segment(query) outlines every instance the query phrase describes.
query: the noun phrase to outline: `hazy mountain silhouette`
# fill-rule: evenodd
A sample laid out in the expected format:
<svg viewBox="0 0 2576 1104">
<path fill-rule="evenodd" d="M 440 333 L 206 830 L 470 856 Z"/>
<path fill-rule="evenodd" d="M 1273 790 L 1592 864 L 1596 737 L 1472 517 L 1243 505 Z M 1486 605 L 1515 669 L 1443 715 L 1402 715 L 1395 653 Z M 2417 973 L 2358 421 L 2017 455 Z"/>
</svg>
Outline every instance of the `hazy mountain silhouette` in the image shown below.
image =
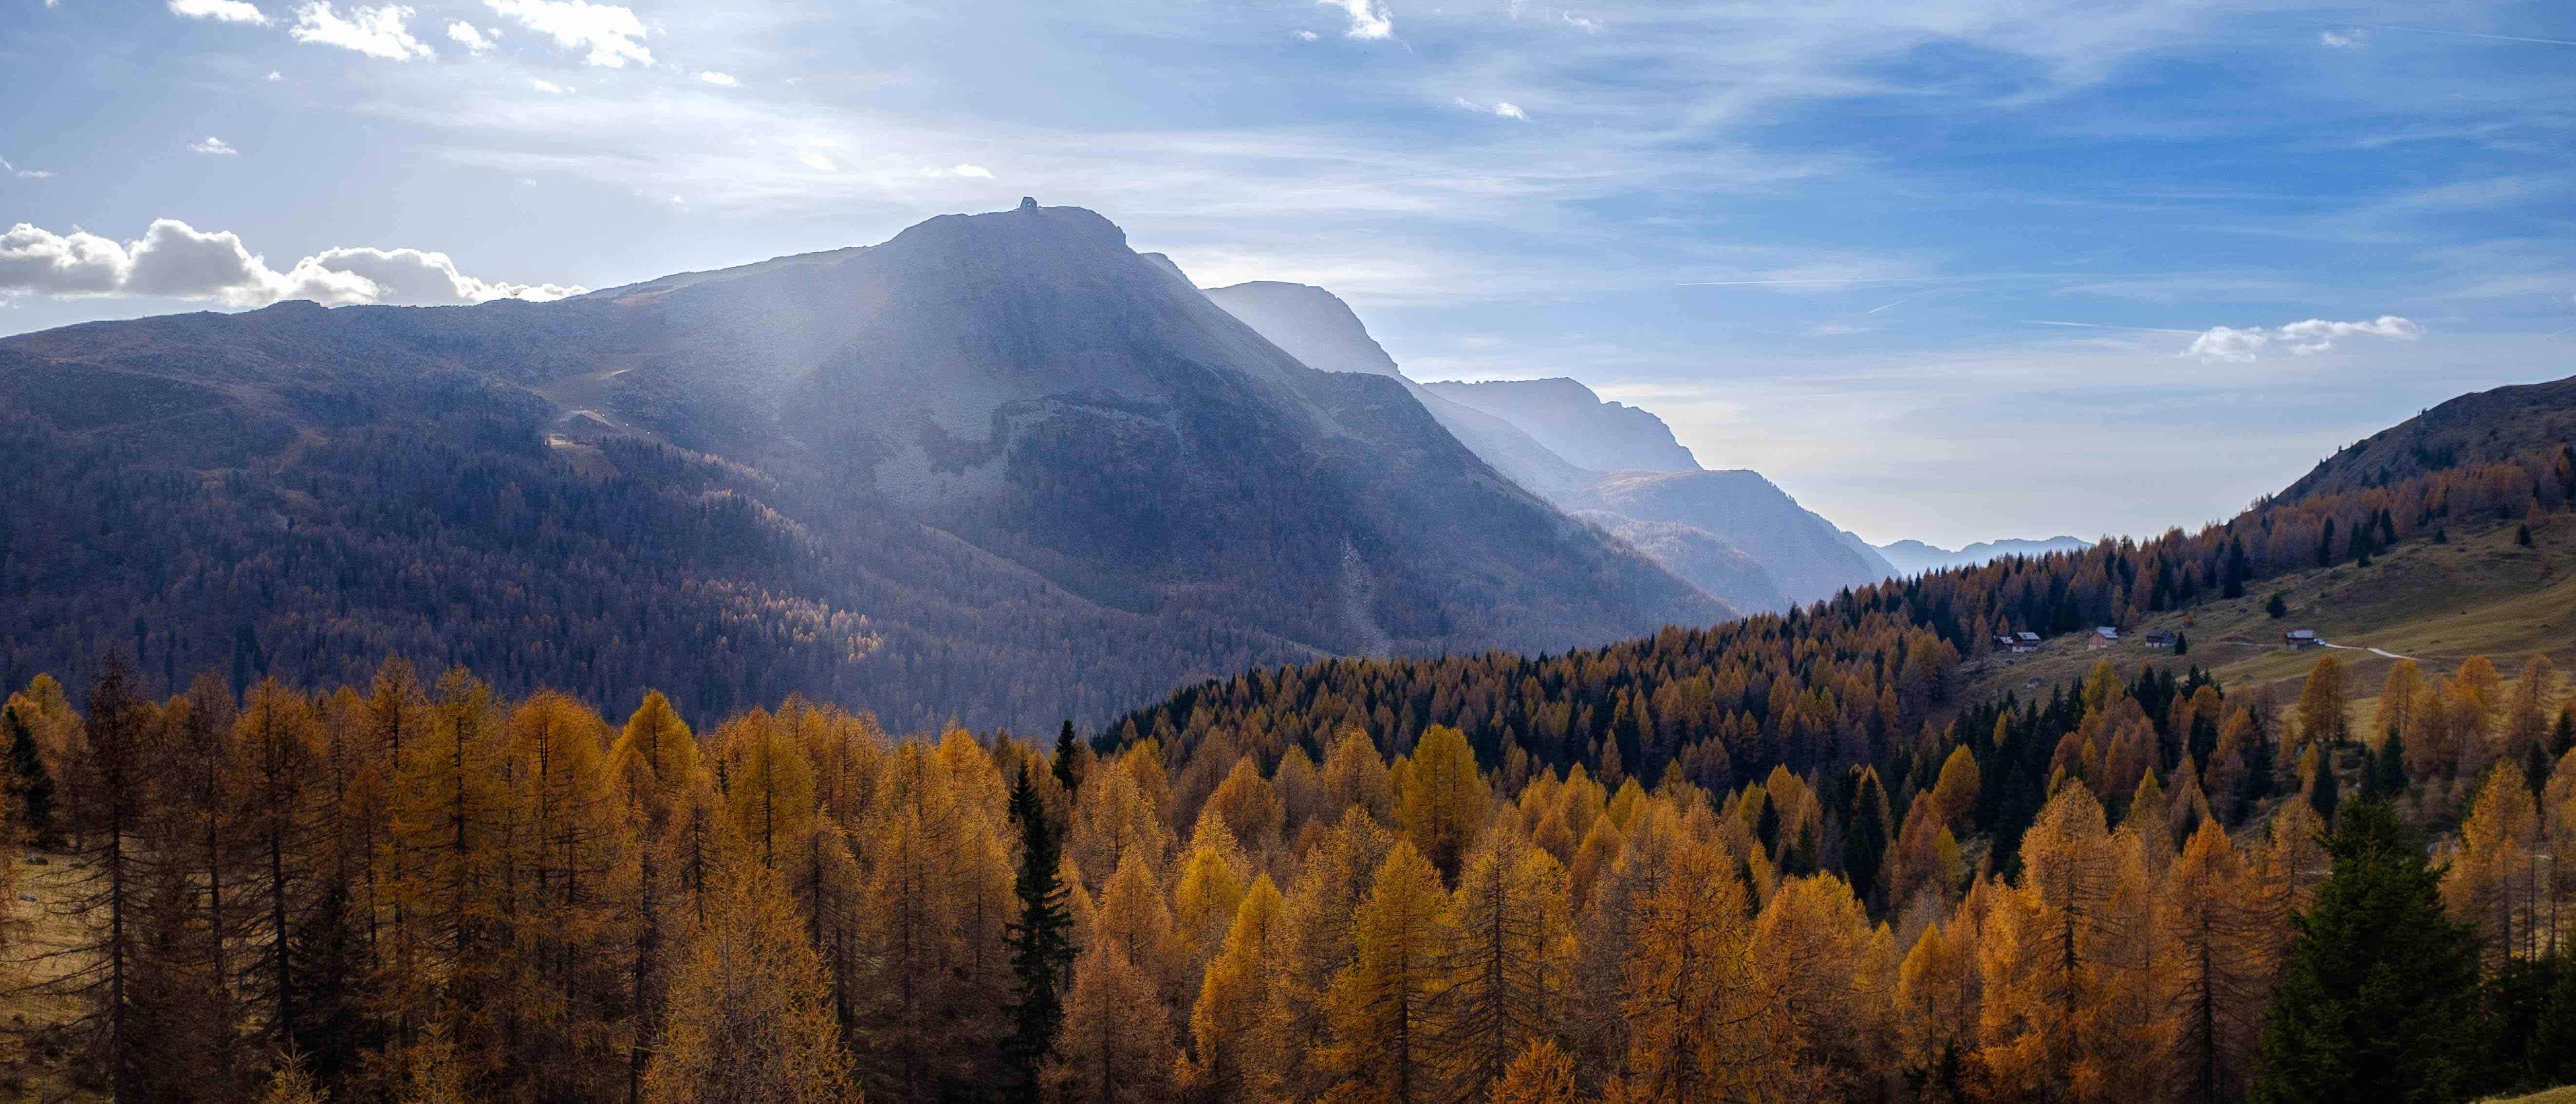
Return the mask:
<svg viewBox="0 0 2576 1104">
<path fill-rule="evenodd" d="M 2008 555 L 2035 555 L 2088 548 L 2093 542 L 2063 535 L 2039 540 L 2009 539 L 1974 543 L 1957 550 L 1944 549 L 1918 540 L 1902 540 L 1874 548 L 1903 575 L 1913 575 L 1944 568 L 1978 566 Z"/>
<path fill-rule="evenodd" d="M 1648 411 L 1604 401 L 1577 380 L 1560 379 L 1470 384 L 1405 382 L 1424 408 L 1497 471 L 1639 548 L 1674 573 L 1740 609 L 1774 609 L 1827 597 L 1844 587 L 1874 582 L 1897 573 L 1873 548 L 1811 512 L 1754 472 L 1705 472 L 1660 419 Z M 1207 297 L 1312 367 L 1405 379 L 1400 369 L 1346 304 L 1324 288 L 1262 280 L 1206 290 Z"/>
<path fill-rule="evenodd" d="M 551 684 L 613 700 L 650 683 L 712 710 L 803 692 L 881 711 L 891 723 L 1049 724 L 1068 713 L 1094 719 L 1184 681 L 1329 654 L 1548 651 L 1731 616 L 1724 605 L 1493 471 L 1391 379 L 1311 369 L 1223 311 L 1089 210 L 1035 208 L 928 220 L 884 243 L 653 280 L 557 303 L 327 310 L 302 302 L 239 315 L 194 314 L 74 327 L 0 340 L 0 438 L 13 510 L 4 525 L 8 676 L 86 668 L 102 647 L 133 647 L 153 674 L 214 664 L 308 681 L 352 679 L 391 649 L 430 663 L 462 661 L 514 688 Z"/>
</svg>

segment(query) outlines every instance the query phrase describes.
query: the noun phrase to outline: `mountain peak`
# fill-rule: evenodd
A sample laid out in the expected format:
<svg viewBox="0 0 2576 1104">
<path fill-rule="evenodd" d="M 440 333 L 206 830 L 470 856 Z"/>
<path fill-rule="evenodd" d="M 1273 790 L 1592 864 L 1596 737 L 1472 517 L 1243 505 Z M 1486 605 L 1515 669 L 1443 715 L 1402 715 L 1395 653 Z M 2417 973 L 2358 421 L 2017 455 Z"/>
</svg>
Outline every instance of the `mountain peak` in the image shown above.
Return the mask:
<svg viewBox="0 0 2576 1104">
<path fill-rule="evenodd" d="M 1582 467 L 1598 471 L 1697 471 L 1701 466 L 1691 451 L 1677 442 L 1668 426 L 1652 413 L 1620 403 L 1603 401 L 1587 386 L 1566 376 L 1534 380 L 1432 383 L 1425 385 L 1436 394 L 1511 422 L 1566 459 Z"/>
<path fill-rule="evenodd" d="M 1254 281 L 1206 290 L 1207 298 L 1310 367 L 1335 372 L 1359 372 L 1403 378 L 1396 363 L 1375 340 L 1348 305 L 1328 290 L 1310 285 L 1273 281 Z"/>
</svg>

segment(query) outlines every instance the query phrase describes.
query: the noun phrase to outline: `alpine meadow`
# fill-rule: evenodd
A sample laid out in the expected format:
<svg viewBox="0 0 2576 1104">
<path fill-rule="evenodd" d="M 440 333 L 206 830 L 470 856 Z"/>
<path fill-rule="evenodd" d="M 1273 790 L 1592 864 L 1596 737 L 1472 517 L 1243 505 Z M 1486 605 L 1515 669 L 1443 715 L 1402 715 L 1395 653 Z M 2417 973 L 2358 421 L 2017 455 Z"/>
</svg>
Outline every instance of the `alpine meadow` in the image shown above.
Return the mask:
<svg viewBox="0 0 2576 1104">
<path fill-rule="evenodd" d="M 971 0 L 935 6 L 672 0 L 23 0 L 0 30 L 0 831 L 0 1104 L 2449 1104 L 2542 1104 L 2576 1086 L 2576 207 L 2576 12 L 2546 2 L 1939 0 L 1928 5 L 1366 0 Z"/>
</svg>

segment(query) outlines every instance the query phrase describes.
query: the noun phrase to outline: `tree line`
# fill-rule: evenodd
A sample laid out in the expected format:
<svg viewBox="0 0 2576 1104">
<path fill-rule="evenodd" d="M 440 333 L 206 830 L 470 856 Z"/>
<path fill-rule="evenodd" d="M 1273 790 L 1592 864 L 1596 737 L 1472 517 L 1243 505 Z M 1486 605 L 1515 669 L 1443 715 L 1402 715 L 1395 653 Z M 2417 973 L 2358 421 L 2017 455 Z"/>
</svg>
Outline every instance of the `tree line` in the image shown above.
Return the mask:
<svg viewBox="0 0 2576 1104">
<path fill-rule="evenodd" d="M 2334 1100 L 2365 1091 L 2423 1100 L 2576 1078 L 2576 979 L 2562 922 L 2576 895 L 2557 873 L 2576 851 L 2576 723 L 2543 660 L 2506 690 L 2472 668 L 2404 695 L 2378 734 L 2349 733 L 2342 669 L 2329 656 L 2288 710 L 2237 699 L 2202 676 L 2099 668 L 2044 700 L 1966 707 L 1908 740 L 1903 769 L 1797 748 L 1740 784 L 1692 764 L 1551 763 L 1514 741 L 1493 755 L 1452 724 L 1301 727 L 1200 770 L 1213 747 L 1079 738 L 1068 723 L 1046 747 L 1000 732 L 892 740 L 870 716 L 796 698 L 695 730 L 657 693 L 616 724 L 562 693 L 505 698 L 461 667 L 426 682 L 395 659 L 365 684 L 307 693 L 264 679 L 238 698 L 212 673 L 162 701 L 139 694 L 127 662 L 107 661 L 73 708 L 61 686 L 40 678 L 0 709 L 11 751 L 6 823 L 54 861 L 0 867 L 71 940 L 39 944 L 7 926 L 7 984 L 66 1012 L 11 1034 L 116 1100 L 1086 1101 Z"/>
</svg>

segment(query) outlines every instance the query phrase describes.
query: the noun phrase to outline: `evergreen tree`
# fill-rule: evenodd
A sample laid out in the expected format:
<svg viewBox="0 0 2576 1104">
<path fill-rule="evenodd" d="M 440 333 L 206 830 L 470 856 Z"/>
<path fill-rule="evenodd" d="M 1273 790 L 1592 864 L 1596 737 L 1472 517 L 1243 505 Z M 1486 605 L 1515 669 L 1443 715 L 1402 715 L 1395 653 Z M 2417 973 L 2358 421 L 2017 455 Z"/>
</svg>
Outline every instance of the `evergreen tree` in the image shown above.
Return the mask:
<svg viewBox="0 0 2576 1104">
<path fill-rule="evenodd" d="M 1010 795 L 1010 811 L 1020 830 L 1024 862 L 1014 884 L 1020 915 L 1007 932 L 1016 989 L 1010 1008 L 1012 1032 L 1004 1044 L 1011 1099 L 1032 1102 L 1040 1098 L 1039 1074 L 1052 1054 L 1063 1018 L 1064 998 L 1075 953 L 1066 888 L 1059 877 L 1061 849 L 1024 763 Z M 1067 753 L 1059 748 L 1058 766 L 1067 761 Z M 1071 737 L 1069 721 L 1059 745 Z"/>
<path fill-rule="evenodd" d="M 1077 760 L 1077 739 L 1071 719 L 1065 719 L 1059 731 L 1052 756 L 1052 768 L 1057 780 L 1069 798 L 1078 792 L 1081 780 L 1080 764 Z"/>
<path fill-rule="evenodd" d="M 2293 917 L 2294 937 L 2267 1010 L 2252 1100 L 2260 1104 L 2367 1099 L 2403 1101 L 2449 1100 L 2462 1094 L 2478 1049 L 2478 949 L 2473 932 L 2445 917 L 2438 874 L 2387 805 L 2371 801 L 2346 810 L 2326 845 L 2334 864 L 2306 912 Z"/>
<path fill-rule="evenodd" d="M 2340 783 L 2333 766 L 2333 757 L 2330 751 L 2321 754 L 2317 773 L 2308 795 L 2311 806 L 2317 814 L 2320 821 L 2331 826 L 2340 803 Z"/>
<path fill-rule="evenodd" d="M 2370 759 L 2365 798 L 2370 800 L 2393 801 L 2405 795 L 2412 784 L 2405 763 L 2405 750 L 2402 734 L 2397 727 L 2391 726 L 2380 748 Z"/>
<path fill-rule="evenodd" d="M 2268 600 L 2265 607 L 2267 614 L 2274 619 L 2285 617 L 2288 611 L 2284 595 L 2276 591 Z"/>
<path fill-rule="evenodd" d="M 32 729 L 13 704 L 0 709 L 0 729 L 6 729 L 11 777 L 6 780 L 19 823 L 36 846 L 47 849 L 60 847 L 59 831 L 53 820 L 54 783 L 37 744 Z"/>
</svg>

